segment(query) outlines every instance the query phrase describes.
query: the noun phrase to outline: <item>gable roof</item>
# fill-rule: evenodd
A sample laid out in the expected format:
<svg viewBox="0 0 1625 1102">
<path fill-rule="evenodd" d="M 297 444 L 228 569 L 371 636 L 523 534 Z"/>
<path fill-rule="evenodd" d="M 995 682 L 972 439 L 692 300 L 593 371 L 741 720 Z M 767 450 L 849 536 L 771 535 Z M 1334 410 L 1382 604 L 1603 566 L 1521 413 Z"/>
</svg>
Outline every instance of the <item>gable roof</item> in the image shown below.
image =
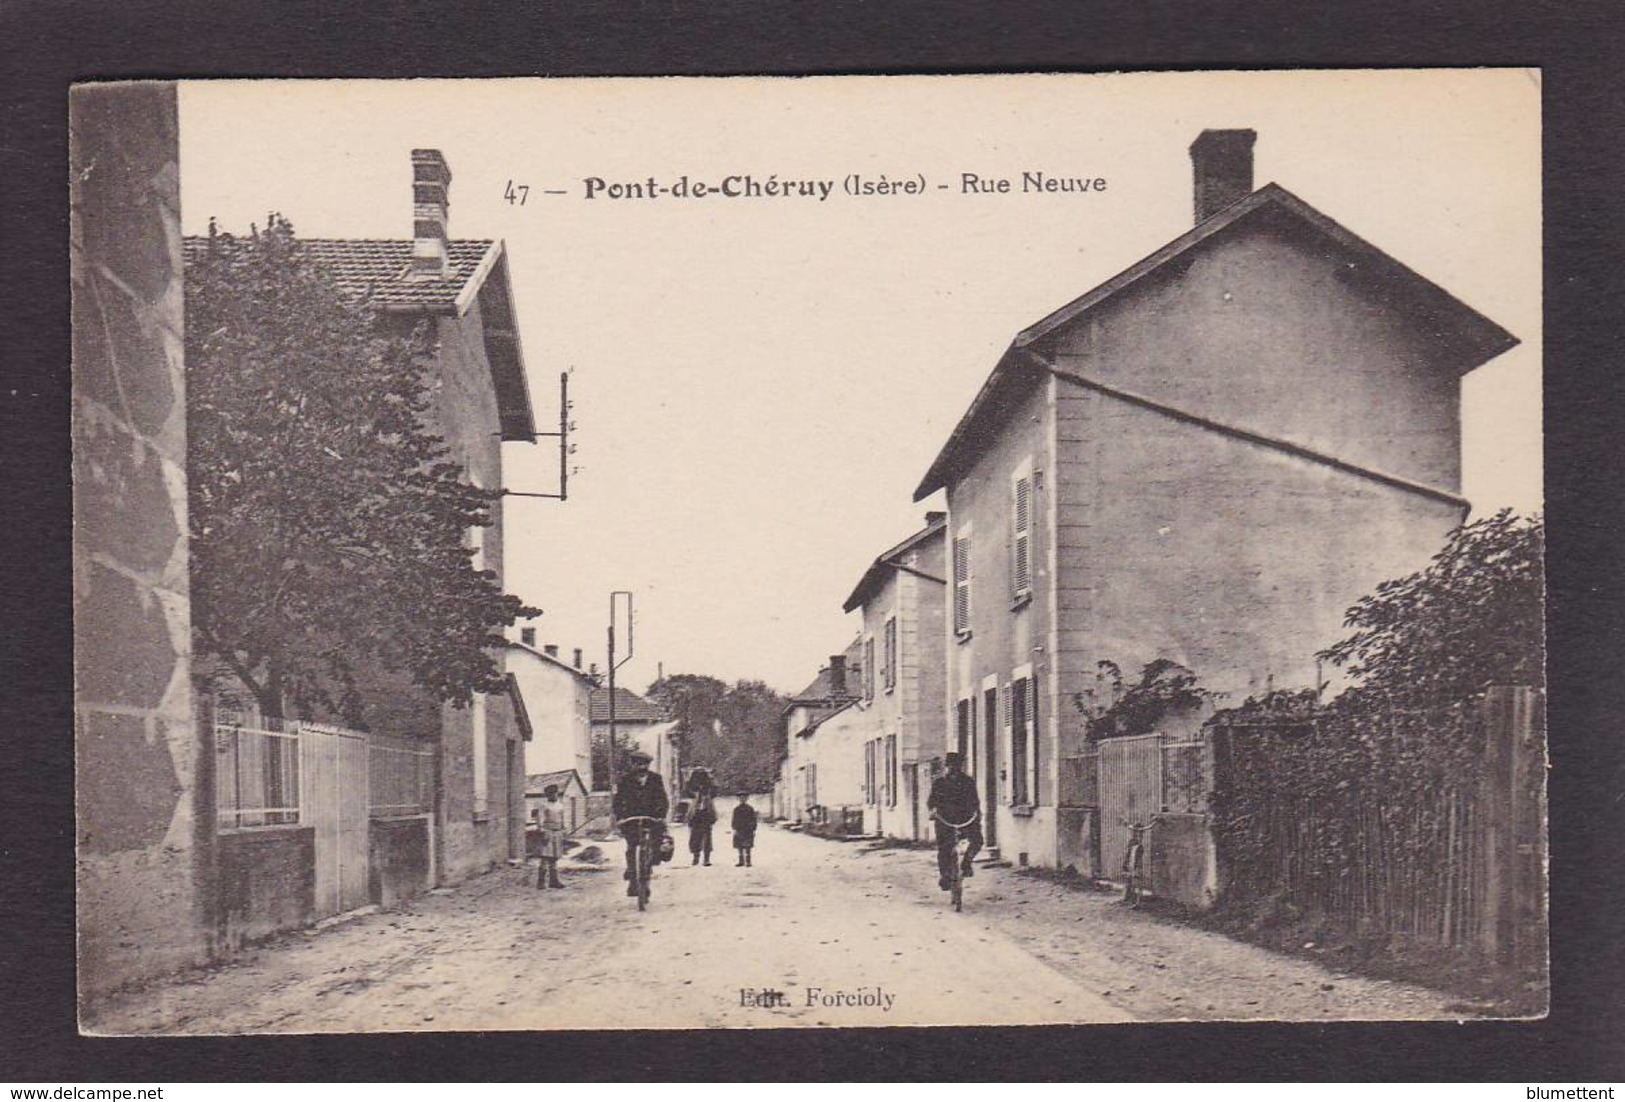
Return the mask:
<svg viewBox="0 0 1625 1102">
<path fill-rule="evenodd" d="M 503 440 L 532 440 L 536 432 L 512 302 L 512 295 L 504 243 L 499 240 L 459 240 L 447 242 L 449 273 L 441 279 L 408 278 L 414 242 L 404 239 L 348 239 L 298 238 L 296 244 L 330 274 L 340 289 L 353 297 L 364 299 L 382 314 L 461 317 L 479 300 L 485 349 L 492 373 Z M 210 238 L 190 235 L 183 240 L 187 260 L 199 258 L 209 246 Z"/>
<path fill-rule="evenodd" d="M 836 690 L 829 667 L 822 668 L 817 677 L 805 689 L 791 697 L 788 711 L 800 706 L 808 706 L 835 701 L 842 702 L 855 698 L 856 694 L 847 688 Z M 845 671 L 845 684 L 850 686 L 856 674 L 853 664 L 849 662 Z"/>
<path fill-rule="evenodd" d="M 525 794 L 541 794 L 548 785 L 557 785 L 563 791 L 572 781 L 584 791 L 587 788 L 574 768 L 527 775 L 525 783 Z"/>
<path fill-rule="evenodd" d="M 532 741 L 534 729 L 521 688 L 515 675 L 510 672 L 503 674 L 507 694 L 510 700 L 516 725 L 520 730 L 523 741 Z"/>
<path fill-rule="evenodd" d="M 661 706 L 617 685 L 615 692 L 615 718 L 617 725 L 624 723 L 644 724 L 666 722 L 670 717 Z M 608 688 L 595 688 L 590 697 L 590 722 L 595 723 L 608 723 L 610 697 Z"/>
<path fill-rule="evenodd" d="M 866 602 L 877 592 L 892 573 L 899 569 L 898 558 L 946 529 L 946 515 L 934 518 L 922 529 L 877 557 L 863 575 L 843 606 L 843 611 L 850 612 Z"/>
<path fill-rule="evenodd" d="M 530 656 L 544 663 L 550 664 L 568 672 L 595 689 L 599 682 L 592 674 L 577 668 L 554 655 L 549 655 L 542 651 L 518 641 L 505 640 L 506 647 L 511 651 L 516 651 Z"/>
<path fill-rule="evenodd" d="M 986 438 L 984 431 L 1020 388 L 1014 384 L 1036 377 L 1039 370 L 1023 352 L 1034 352 L 1052 335 L 1151 275 L 1180 260 L 1226 230 L 1243 223 L 1274 219 L 1313 233 L 1322 245 L 1342 251 L 1354 265 L 1399 298 L 1451 347 L 1453 368 L 1462 375 L 1519 343 L 1517 338 L 1443 289 L 1272 182 L 1202 222 L 1137 263 L 1018 333 L 951 434 L 914 493 L 916 502 L 948 484 L 973 442 Z"/>
<path fill-rule="evenodd" d="M 857 704 L 859 700 L 855 697 L 842 702 L 811 708 L 807 722 L 801 728 L 791 733 L 796 737 L 807 737 L 816 732 L 824 723 Z"/>
</svg>

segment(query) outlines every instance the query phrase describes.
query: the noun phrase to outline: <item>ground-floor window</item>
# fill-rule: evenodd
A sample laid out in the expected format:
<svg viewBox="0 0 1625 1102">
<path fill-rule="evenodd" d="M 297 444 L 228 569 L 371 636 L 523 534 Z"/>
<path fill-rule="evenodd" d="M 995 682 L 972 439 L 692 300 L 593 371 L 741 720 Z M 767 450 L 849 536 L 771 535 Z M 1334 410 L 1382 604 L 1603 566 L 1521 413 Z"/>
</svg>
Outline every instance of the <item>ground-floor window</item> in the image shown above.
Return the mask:
<svg viewBox="0 0 1625 1102">
<path fill-rule="evenodd" d="M 1018 805 L 1030 805 L 1034 802 L 1030 773 L 1030 763 L 1033 757 L 1030 741 L 1031 735 L 1028 712 L 1029 707 L 1030 681 L 1024 677 L 1013 680 L 1010 687 L 1012 803 Z"/>
</svg>

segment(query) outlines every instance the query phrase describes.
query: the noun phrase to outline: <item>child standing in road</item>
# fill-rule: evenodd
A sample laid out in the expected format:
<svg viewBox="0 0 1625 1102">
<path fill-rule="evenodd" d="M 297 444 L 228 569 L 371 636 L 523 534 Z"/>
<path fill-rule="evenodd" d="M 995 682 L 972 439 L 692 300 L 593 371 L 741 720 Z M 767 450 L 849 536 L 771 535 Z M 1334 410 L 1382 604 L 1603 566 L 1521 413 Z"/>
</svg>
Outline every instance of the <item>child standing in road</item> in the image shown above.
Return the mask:
<svg viewBox="0 0 1625 1102">
<path fill-rule="evenodd" d="M 540 861 L 536 889 L 564 887 L 558 876 L 558 862 L 563 853 L 565 806 L 561 800 L 558 785 L 545 786 L 538 814 L 540 833 Z"/>
<path fill-rule="evenodd" d="M 756 811 L 749 803 L 749 795 L 741 792 L 739 802 L 732 813 L 732 825 L 734 844 L 738 853 L 737 867 L 751 867 L 753 846 L 758 817 Z"/>
</svg>

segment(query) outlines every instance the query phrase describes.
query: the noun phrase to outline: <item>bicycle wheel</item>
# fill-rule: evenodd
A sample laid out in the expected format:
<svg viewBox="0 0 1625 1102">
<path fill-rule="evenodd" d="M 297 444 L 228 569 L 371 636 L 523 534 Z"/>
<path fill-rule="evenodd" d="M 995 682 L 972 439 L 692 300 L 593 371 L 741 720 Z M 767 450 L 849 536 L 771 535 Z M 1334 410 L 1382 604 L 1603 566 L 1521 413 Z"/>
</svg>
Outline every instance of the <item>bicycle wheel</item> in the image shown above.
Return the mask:
<svg viewBox="0 0 1625 1102">
<path fill-rule="evenodd" d="M 650 854 L 650 842 L 646 841 L 639 848 L 637 861 L 638 867 L 638 907 L 640 911 L 646 909 L 650 895 L 650 881 L 652 873 L 652 862 Z"/>
<path fill-rule="evenodd" d="M 952 879 L 951 898 L 953 907 L 956 912 L 962 911 L 963 893 L 963 874 L 956 866 Z"/>
</svg>

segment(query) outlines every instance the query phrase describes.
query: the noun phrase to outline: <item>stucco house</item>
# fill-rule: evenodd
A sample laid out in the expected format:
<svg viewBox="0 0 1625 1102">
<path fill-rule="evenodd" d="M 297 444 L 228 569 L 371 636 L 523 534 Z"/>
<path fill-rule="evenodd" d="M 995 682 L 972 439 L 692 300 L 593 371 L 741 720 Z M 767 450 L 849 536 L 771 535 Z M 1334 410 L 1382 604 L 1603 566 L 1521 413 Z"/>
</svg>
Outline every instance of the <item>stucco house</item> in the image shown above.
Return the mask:
<svg viewBox="0 0 1625 1102">
<path fill-rule="evenodd" d="M 925 526 L 874 559 L 844 603 L 843 610 L 861 613 L 861 673 L 858 709 L 869 725 L 862 751 L 865 832 L 911 840 L 931 835 L 930 814 L 923 804 L 947 748 L 945 715 L 942 706 L 944 690 L 944 594 L 946 587 L 946 513 L 928 512 Z M 824 727 L 839 726 L 842 721 L 830 720 Z"/>
<path fill-rule="evenodd" d="M 572 663 L 561 658 L 557 644 L 536 645 L 535 628 L 520 628 L 520 641 L 509 641 L 505 650 L 505 671 L 518 682 L 529 716 L 532 733 L 523 750 L 527 776 L 573 769 L 582 779 L 591 775 L 591 736 L 590 701 L 598 679 L 581 667 L 582 651 L 575 649 Z"/>
<path fill-rule="evenodd" d="M 1085 751 L 1084 700 L 1102 660 L 1132 671 L 1159 657 L 1178 662 L 1236 701 L 1264 688 L 1315 684 L 1315 653 L 1340 635 L 1344 610 L 1378 583 L 1422 566 L 1469 507 L 1460 494 L 1460 378 L 1517 343 L 1506 331 L 1275 183 L 1253 188 L 1253 130 L 1208 130 L 1194 140 L 1195 225 L 1152 254 L 1016 335 L 918 485 L 916 500 L 946 490 L 951 584 L 947 591 L 945 704 L 954 739 L 965 747 L 986 797 L 989 843 L 1018 863 L 1086 862 L 1103 826 L 1087 822 L 1101 795 L 1085 772 L 1063 774 L 1061 762 Z"/>
<path fill-rule="evenodd" d="M 674 804 L 678 785 L 675 735 L 676 723 L 662 706 L 618 685 L 614 691 L 613 723 L 618 746 L 634 746 L 649 753 L 653 759 L 651 768 L 666 779 Z M 591 691 L 590 714 L 592 745 L 598 749 L 590 782 L 593 792 L 608 792 L 614 780 L 605 774 L 605 754 L 611 727 L 611 696 L 608 688 L 601 686 Z M 615 772 L 624 773 L 626 765 L 617 752 Z"/>
<path fill-rule="evenodd" d="M 821 742 L 816 739 L 823 724 L 856 704 L 861 682 L 862 639 L 856 639 L 843 654 L 833 655 L 810 684 L 791 698 L 783 713 L 787 743 L 776 787 L 775 814 L 796 823 L 824 822 L 831 807 L 860 815 L 864 797 L 860 747 L 868 736 L 867 717 L 853 716 Z"/>
</svg>

